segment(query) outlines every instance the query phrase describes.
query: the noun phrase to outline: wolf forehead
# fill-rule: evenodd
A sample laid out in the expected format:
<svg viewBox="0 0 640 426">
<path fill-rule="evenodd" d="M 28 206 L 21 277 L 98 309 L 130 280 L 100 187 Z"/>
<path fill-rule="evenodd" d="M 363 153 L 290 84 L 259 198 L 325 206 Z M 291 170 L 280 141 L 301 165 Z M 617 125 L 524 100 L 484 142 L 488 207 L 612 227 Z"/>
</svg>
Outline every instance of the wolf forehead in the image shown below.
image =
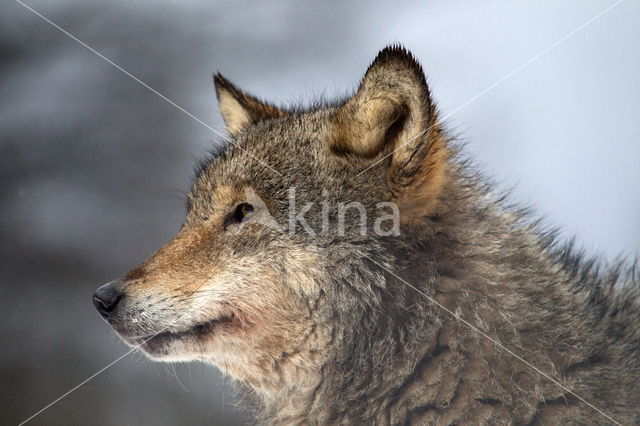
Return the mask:
<svg viewBox="0 0 640 426">
<path fill-rule="evenodd" d="M 215 147 L 200 164 L 196 170 L 194 182 L 204 179 L 223 181 L 227 184 L 231 181 L 252 180 L 259 177 L 266 178 L 275 177 L 283 179 L 293 171 L 304 169 L 311 172 L 319 163 L 323 143 L 327 135 L 326 124 L 331 113 L 328 109 L 315 111 L 289 113 L 285 116 L 252 123 L 246 127 L 239 133 L 231 133 L 224 139 L 219 140 Z"/>
<path fill-rule="evenodd" d="M 219 74 L 214 75 L 215 89 L 228 137 L 199 167 L 188 200 L 188 207 L 198 206 L 203 209 L 211 205 L 216 188 L 249 186 L 259 194 L 276 204 L 286 204 L 288 190 L 294 188 L 299 202 L 317 201 L 320 196 L 340 202 L 357 202 L 369 207 L 378 201 L 392 201 L 398 204 L 404 223 L 415 223 L 438 208 L 440 195 L 447 181 L 449 151 L 421 66 L 409 52 L 400 46 L 390 46 L 379 53 L 367 70 L 357 89 L 352 95 L 334 102 L 318 102 L 307 108 L 282 108 L 261 100 L 241 90 Z"/>
<path fill-rule="evenodd" d="M 323 104 L 310 109 L 287 110 L 287 115 L 251 124 L 240 133 L 230 135 L 228 140 L 220 140 L 216 146 L 196 168 L 187 203 L 188 209 L 213 203 L 212 195 L 222 187 L 251 188 L 275 202 L 285 203 L 290 189 L 295 188 L 298 200 L 312 199 L 322 195 L 329 198 L 348 198 L 365 190 L 373 177 L 373 173 L 364 180 L 357 179 L 355 175 L 365 167 L 358 168 L 331 151 L 331 134 L 328 124 L 335 111 L 335 105 Z"/>
<path fill-rule="evenodd" d="M 220 187 L 248 187 L 268 193 L 271 197 L 284 199 L 288 188 L 295 186 L 299 187 L 307 185 L 314 190 L 322 185 L 321 169 L 330 170 L 327 159 L 322 159 L 321 149 L 323 134 L 322 112 L 279 118 L 254 124 L 239 134 L 229 136 L 229 140 L 220 140 L 217 145 L 196 168 L 191 190 L 187 201 L 190 206 L 195 205 L 196 200 L 206 198 Z"/>
</svg>

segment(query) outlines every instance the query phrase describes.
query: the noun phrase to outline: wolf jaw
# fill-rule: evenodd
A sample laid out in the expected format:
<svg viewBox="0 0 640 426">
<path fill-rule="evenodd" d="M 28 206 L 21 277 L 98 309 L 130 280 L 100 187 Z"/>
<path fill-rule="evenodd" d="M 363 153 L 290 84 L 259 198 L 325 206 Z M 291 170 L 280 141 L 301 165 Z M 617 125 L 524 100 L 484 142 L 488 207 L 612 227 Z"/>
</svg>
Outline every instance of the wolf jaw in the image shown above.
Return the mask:
<svg viewBox="0 0 640 426">
<path fill-rule="evenodd" d="M 165 358 L 172 358 L 175 362 L 176 355 L 184 351 L 185 342 L 196 343 L 208 338 L 214 333 L 220 332 L 220 328 L 224 327 L 227 328 L 233 326 L 233 315 L 228 315 L 196 324 L 188 328 L 178 331 L 164 331 L 153 334 L 140 336 L 128 336 L 125 334 L 119 334 L 120 338 L 131 347 L 140 348 L 148 357 L 158 360 L 162 360 Z M 192 359 L 187 356 L 186 360 Z"/>
<path fill-rule="evenodd" d="M 490 185 L 462 158 L 458 146 L 444 133 L 420 64 L 400 45 L 384 48 L 368 69 L 356 93 L 348 99 L 304 109 L 279 108 L 243 92 L 219 74 L 215 76 L 216 92 L 231 141 L 201 166 L 187 200 L 188 215 L 177 237 L 126 276 L 114 298 L 114 285 L 101 291 L 98 309 L 117 329 L 148 336 L 161 332 L 140 347 L 159 360 L 201 360 L 216 365 L 235 378 L 248 406 L 258 406 L 257 418 L 265 423 L 486 424 L 610 424 L 609 416 L 623 423 L 639 423 L 640 317 L 637 277 L 633 271 L 623 287 L 619 267 L 600 274 L 591 262 L 582 262 L 522 213 L 490 195 Z M 374 215 L 376 202 L 394 202 L 399 208 L 400 235 L 360 234 L 354 212 L 346 216 L 348 233 L 342 234 L 329 227 L 320 233 L 284 232 L 258 219 L 266 214 L 280 224 L 288 220 L 288 188 L 297 188 L 300 205 L 326 199 L 331 206 L 357 201 L 366 214 Z M 564 384 L 562 388 L 496 345 L 494 341 Z M 324 212 L 311 211 L 307 218 L 311 229 L 323 229 Z M 454 312 L 494 340 L 487 340 L 447 312 Z M 207 323 L 220 320 L 220 311 L 233 318 L 232 322 Z M 603 416 L 574 395 L 603 410 Z"/>
</svg>

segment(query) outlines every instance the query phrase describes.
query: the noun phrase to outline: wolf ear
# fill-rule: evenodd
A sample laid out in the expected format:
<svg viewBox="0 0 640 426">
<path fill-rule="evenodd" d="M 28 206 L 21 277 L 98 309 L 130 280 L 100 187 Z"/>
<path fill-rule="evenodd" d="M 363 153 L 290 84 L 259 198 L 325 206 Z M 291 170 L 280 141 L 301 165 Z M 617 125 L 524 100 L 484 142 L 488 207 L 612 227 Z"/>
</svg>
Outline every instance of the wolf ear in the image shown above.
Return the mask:
<svg viewBox="0 0 640 426">
<path fill-rule="evenodd" d="M 382 50 L 367 70 L 355 95 L 338 108 L 331 122 L 331 147 L 334 152 L 363 160 L 358 162 L 369 168 L 380 163 L 387 165 L 393 192 L 399 205 L 402 217 L 406 219 L 430 214 L 445 181 L 447 153 L 446 141 L 436 115 L 436 108 L 431 99 L 425 76 L 420 65 L 403 46 L 393 45 Z"/>
<path fill-rule="evenodd" d="M 245 129 L 248 125 L 264 120 L 281 117 L 285 115 L 284 111 L 274 106 L 261 101 L 239 89 L 219 73 L 214 74 L 214 84 L 221 114 L 225 123 L 226 129 L 232 134 L 238 133 Z"/>
</svg>

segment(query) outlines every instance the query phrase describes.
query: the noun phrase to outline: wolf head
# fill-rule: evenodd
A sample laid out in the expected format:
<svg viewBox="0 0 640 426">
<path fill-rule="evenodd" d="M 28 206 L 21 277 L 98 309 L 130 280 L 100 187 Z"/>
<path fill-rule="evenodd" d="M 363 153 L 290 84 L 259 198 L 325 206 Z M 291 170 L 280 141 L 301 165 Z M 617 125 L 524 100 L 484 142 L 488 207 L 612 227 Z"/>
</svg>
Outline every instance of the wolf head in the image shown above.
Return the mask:
<svg viewBox="0 0 640 426">
<path fill-rule="evenodd" d="M 277 107 L 249 95 L 218 74 L 214 79 L 220 109 L 229 137 L 199 168 L 187 200 L 186 220 L 175 238 L 121 279 L 100 287 L 93 298 L 97 309 L 126 343 L 137 347 L 151 358 L 165 361 L 204 360 L 261 390 L 286 375 L 296 376 L 298 369 L 314 368 L 348 349 L 355 325 L 361 330 L 367 322 L 393 321 L 392 302 L 384 301 L 393 290 L 382 270 L 369 260 L 373 256 L 389 265 L 407 260 L 402 253 L 428 236 L 431 222 L 440 212 L 440 196 L 448 180 L 448 150 L 421 67 L 407 50 L 394 45 L 379 52 L 353 95 L 336 103 L 322 103 L 307 109 Z"/>
</svg>

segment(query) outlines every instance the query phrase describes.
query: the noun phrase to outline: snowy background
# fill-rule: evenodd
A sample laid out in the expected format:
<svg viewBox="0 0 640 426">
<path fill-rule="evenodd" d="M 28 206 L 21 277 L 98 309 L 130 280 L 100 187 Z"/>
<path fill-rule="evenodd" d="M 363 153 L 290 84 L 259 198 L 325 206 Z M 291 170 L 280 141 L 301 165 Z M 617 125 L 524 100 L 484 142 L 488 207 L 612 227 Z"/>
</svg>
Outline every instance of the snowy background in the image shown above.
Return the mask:
<svg viewBox="0 0 640 426">
<path fill-rule="evenodd" d="M 210 75 L 218 69 L 246 90 L 277 102 L 307 102 L 319 95 L 331 96 L 351 90 L 379 49 L 393 41 L 403 42 L 421 60 L 449 128 L 469 142 L 468 150 L 505 189 L 515 185 L 515 199 L 534 206 L 588 251 L 608 257 L 637 255 L 640 243 L 640 3 L 624 1 L 526 66 L 518 68 L 616 2 L 612 0 L 509 1 L 331 2 L 305 1 L 253 2 L 237 1 L 60 1 L 26 0 L 27 4 L 208 124 L 221 126 Z M 0 323 L 0 394 L 2 423 L 16 425 L 127 351 L 95 313 L 90 301 L 94 288 L 135 266 L 176 232 L 184 215 L 183 199 L 196 160 L 218 139 L 212 132 L 121 72 L 18 3 L 10 0 L 0 4 Z M 233 410 L 231 392 L 214 369 L 195 364 L 170 366 L 151 363 L 138 355 L 129 355 L 32 420 L 29 424 L 162 425 L 239 424 L 244 418 Z"/>
</svg>

